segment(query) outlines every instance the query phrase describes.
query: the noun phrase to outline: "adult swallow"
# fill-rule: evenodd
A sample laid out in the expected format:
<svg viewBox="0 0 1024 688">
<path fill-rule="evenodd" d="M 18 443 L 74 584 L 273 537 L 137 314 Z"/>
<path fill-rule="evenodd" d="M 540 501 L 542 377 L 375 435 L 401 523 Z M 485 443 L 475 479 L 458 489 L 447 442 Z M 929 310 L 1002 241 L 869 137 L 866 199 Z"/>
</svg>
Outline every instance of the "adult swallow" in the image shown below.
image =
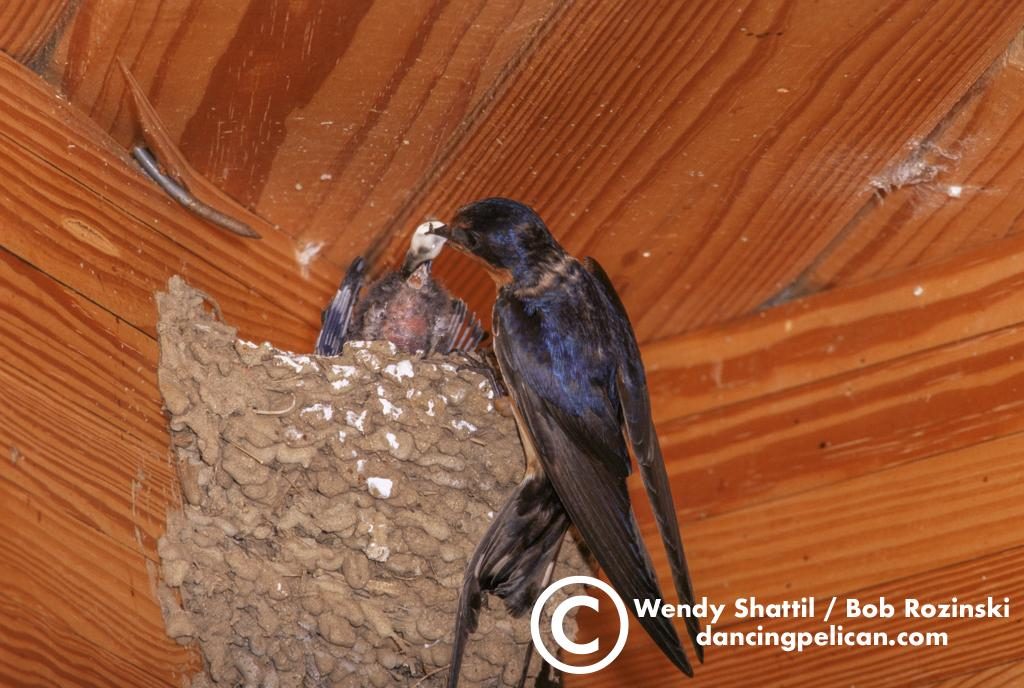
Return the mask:
<svg viewBox="0 0 1024 688">
<path fill-rule="evenodd" d="M 633 599 L 662 598 L 650 557 L 642 542 L 625 483 L 631 471 L 630 447 L 637 461 L 667 554 L 680 602 L 692 605 L 694 597 L 665 466 L 651 415 L 645 373 L 635 335 L 623 305 L 605 272 L 592 257 L 578 262 L 557 243 L 537 213 L 519 202 L 493 197 L 463 207 L 448 225 L 430 230 L 458 249 L 481 259 L 500 287 L 493 311 L 493 345 L 500 371 L 509 390 L 527 460 L 527 475 L 489 528 L 467 566 L 458 610 L 448 686 L 455 688 L 467 635 L 475 630 L 484 593 L 499 595 L 514 616 L 526 612 L 549 581 L 560 541 L 571 522 L 585 543 L 629 608 Z M 694 673 L 670 620 L 659 616 L 638 619 L 668 658 L 689 677 Z M 697 658 L 703 661 L 703 649 L 698 643 L 699 619 L 685 619 Z"/>
<path fill-rule="evenodd" d="M 346 340 L 389 340 L 401 351 L 448 354 L 456 351 L 471 352 L 478 346 L 485 333 L 474 314 L 469 311 L 463 301 L 454 298 L 431 276 L 431 264 L 440 252 L 445 242 L 444 238 L 429 233 L 429 229 L 443 225 L 435 220 L 421 224 L 414 232 L 401 269 L 388 273 L 370 285 L 364 298 L 359 299 L 366 272 L 366 262 L 358 256 L 349 267 L 334 298 L 322 314 L 322 325 L 315 348 L 317 355 L 330 356 L 339 355 Z"/>
</svg>

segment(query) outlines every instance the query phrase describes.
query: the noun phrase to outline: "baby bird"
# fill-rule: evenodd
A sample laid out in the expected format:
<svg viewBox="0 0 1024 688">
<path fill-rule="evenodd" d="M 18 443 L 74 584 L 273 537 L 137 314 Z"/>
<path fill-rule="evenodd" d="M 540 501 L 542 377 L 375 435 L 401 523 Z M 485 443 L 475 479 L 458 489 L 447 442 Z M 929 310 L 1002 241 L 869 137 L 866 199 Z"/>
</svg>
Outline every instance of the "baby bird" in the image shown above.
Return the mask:
<svg viewBox="0 0 1024 688">
<path fill-rule="evenodd" d="M 404 353 L 445 354 L 474 351 L 486 335 L 476 316 L 468 310 L 464 302 L 451 296 L 431 275 L 431 264 L 443 247 L 445 238 L 428 233 L 444 223 L 429 221 L 418 226 L 414 232 L 402 266 L 399 270 L 390 272 L 369 285 L 363 299 L 359 298 L 366 272 L 366 261 L 358 256 L 350 266 L 335 296 L 322 314 L 322 325 L 314 352 L 323 356 L 333 356 L 341 353 L 345 340 L 388 340 Z"/>
</svg>

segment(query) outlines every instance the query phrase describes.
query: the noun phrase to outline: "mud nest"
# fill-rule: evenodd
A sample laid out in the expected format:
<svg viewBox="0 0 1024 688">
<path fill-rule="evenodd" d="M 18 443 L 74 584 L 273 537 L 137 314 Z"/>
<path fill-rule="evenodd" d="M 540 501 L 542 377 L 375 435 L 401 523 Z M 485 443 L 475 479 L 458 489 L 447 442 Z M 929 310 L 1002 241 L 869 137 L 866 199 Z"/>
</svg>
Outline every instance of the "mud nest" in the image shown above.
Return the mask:
<svg viewBox="0 0 1024 688">
<path fill-rule="evenodd" d="M 525 468 L 514 420 L 496 407 L 488 380 L 446 359 L 401 356 L 387 343 L 349 343 L 341 356 L 326 358 L 290 353 L 236 339 L 236 331 L 207 310 L 204 296 L 175 277 L 158 297 L 161 383 L 181 486 L 182 510 L 169 514 L 166 535 L 160 540 L 161 576 L 159 591 L 168 634 L 183 644 L 198 642 L 205 670 L 193 679 L 192 686 L 438 686 L 445 681 L 457 597 L 467 559 Z M 528 618 L 512 619 L 493 597 L 468 647 L 461 680 L 466 687 L 515 685 L 530 639 Z M 558 576 L 588 572 L 574 547 L 563 547 Z"/>
</svg>

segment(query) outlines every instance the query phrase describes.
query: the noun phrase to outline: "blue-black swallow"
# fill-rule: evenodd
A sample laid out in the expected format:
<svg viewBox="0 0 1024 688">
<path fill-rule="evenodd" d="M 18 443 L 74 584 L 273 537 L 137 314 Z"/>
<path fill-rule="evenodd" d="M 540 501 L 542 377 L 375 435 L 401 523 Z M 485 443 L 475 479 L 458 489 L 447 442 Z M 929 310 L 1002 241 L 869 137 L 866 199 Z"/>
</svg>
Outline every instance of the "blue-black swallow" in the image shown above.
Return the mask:
<svg viewBox="0 0 1024 688">
<path fill-rule="evenodd" d="M 632 600 L 663 597 L 631 507 L 625 479 L 631 473 L 630 448 L 636 458 L 667 554 L 680 602 L 692 605 L 694 595 L 663 458 L 652 420 L 645 373 L 635 335 L 624 308 L 606 273 L 592 257 L 580 262 L 558 245 L 539 216 L 522 203 L 493 197 L 462 207 L 448 225 L 430 230 L 455 247 L 482 260 L 500 287 L 493 311 L 493 346 L 504 382 L 509 390 L 527 459 L 527 475 L 490 526 L 467 566 L 455 627 L 448 687 L 455 688 L 467 636 L 476 629 L 482 598 L 488 592 L 501 597 L 513 616 L 525 613 L 550 580 L 558 548 L 570 523 L 579 531 L 586 546 L 632 611 Z M 640 623 L 675 666 L 691 677 L 694 673 L 670 619 L 645 616 Z M 697 658 L 703 661 L 703 649 L 698 643 L 699 619 L 685 619 Z"/>
<path fill-rule="evenodd" d="M 366 272 L 366 261 L 358 256 L 350 265 L 335 296 L 322 314 L 322 326 L 314 349 L 318 355 L 331 356 L 340 354 L 346 340 L 388 340 L 405 353 L 434 353 L 471 352 L 478 346 L 485 333 L 476 316 L 468 310 L 464 302 L 451 296 L 431 275 L 432 260 L 441 252 L 445 239 L 429 233 L 430 229 L 443 223 L 432 221 L 421 224 L 414 232 L 401 269 L 387 274 L 369 285 L 364 296 L 360 296 Z"/>
</svg>

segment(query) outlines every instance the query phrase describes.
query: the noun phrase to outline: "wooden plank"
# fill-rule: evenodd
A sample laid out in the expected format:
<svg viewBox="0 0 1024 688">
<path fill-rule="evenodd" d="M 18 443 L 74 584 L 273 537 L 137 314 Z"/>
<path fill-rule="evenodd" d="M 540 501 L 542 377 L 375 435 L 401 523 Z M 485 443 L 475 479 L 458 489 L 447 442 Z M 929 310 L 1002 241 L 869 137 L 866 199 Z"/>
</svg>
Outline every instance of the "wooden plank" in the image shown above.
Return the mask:
<svg viewBox="0 0 1024 688">
<path fill-rule="evenodd" d="M 54 686 L 76 686 L 102 688 L 113 685 L 126 686 L 181 686 L 182 682 L 184 665 L 158 676 L 124 662 L 114 649 L 99 647 L 83 639 L 64 619 L 44 611 L 38 605 L 26 606 L 26 599 L 0 591 L 0 638 L 4 639 L 0 647 L 0 684 L 11 686 L 36 686 L 43 688 Z M 19 623 L 23 619 L 33 619 L 32 624 Z"/>
<path fill-rule="evenodd" d="M 973 674 L 956 676 L 933 684 L 935 688 L 1013 688 L 1024 683 L 1024 661 L 1014 661 L 993 666 Z"/>
<path fill-rule="evenodd" d="M 1024 384 L 1024 327 L 1011 327 L 1006 330 L 877 366 L 861 374 L 854 373 L 660 426 L 660 432 L 675 496 L 684 513 L 706 515 L 800 491 L 1024 430 L 1024 402 L 1017 390 Z"/>
<path fill-rule="evenodd" d="M 156 386 L 156 344 L 154 340 L 54 281 L 46 275 L 7 252 L 0 251 L 0 280 L 6 295 L 4 308 L 0 313 L 0 344 L 4 351 L 2 366 L 9 378 L 37 389 L 56 404 L 73 403 L 75 410 L 104 420 L 130 436 L 154 445 L 167 446 L 159 393 Z M 25 364 L 30 351 L 31 365 Z"/>
<path fill-rule="evenodd" d="M 1019 495 L 1024 483 L 1024 435 L 1019 434 L 788 497 L 696 521 L 681 523 L 697 594 L 731 605 L 737 597 L 755 596 L 765 603 L 808 596 L 828 599 L 833 595 L 871 596 L 873 587 L 894 590 L 892 596 L 949 597 L 978 593 L 1019 596 L 1019 576 L 1013 573 L 1013 586 L 1000 583 L 999 566 L 975 565 L 976 560 L 1012 552 L 1014 563 L 1024 556 L 1024 541 L 1014 524 L 1022 517 Z M 615 672 L 596 686 L 644 671 L 641 665 L 650 662 L 652 678 L 659 669 L 666 678 L 673 675 L 671 667 L 647 641 L 642 631 L 634 628 L 627 656 L 617 659 Z M 749 682 L 762 654 L 731 669 L 734 650 L 720 650 L 723 675 L 715 668 L 708 685 L 742 685 L 741 675 Z M 666 561 L 651 519 L 638 510 L 644 536 L 663 581 L 670 580 Z M 848 675 L 860 675 L 878 662 L 846 647 Z M 1000 638 L 989 647 L 1003 659 L 1020 655 L 1019 643 Z M 613 628 L 604 616 L 589 631 L 610 639 Z M 989 578 L 955 575 L 947 580 L 946 573 L 964 566 Z M 803 681 L 806 674 L 789 659 L 785 666 Z M 963 641 L 956 643 L 978 654 L 978 642 Z M 1019 619 L 1013 618 L 1007 632 L 1017 638 Z M 800 661 L 812 662 L 819 652 L 807 652 Z M 979 655 L 977 667 L 987 666 Z M 936 579 L 935 586 L 921 582 Z M 1019 569 L 1009 566 L 1007 575 Z"/>
<path fill-rule="evenodd" d="M 5 584 L 0 603 L 6 610 L 16 605 L 18 623 L 10 624 L 12 645 L 31 645 L 33 650 L 12 663 L 7 652 L 0 654 L 0 674 L 64 675 L 74 667 L 89 662 L 96 667 L 84 673 L 80 682 L 86 686 L 95 675 L 108 677 L 104 685 L 178 685 L 177 676 L 195 665 L 188 652 L 165 636 L 160 610 L 154 598 L 144 557 L 118 544 L 47 502 L 24 492 L 5 479 L 0 479 L 0 516 L 5 526 L 0 532 L 0 552 Z M 41 636 L 61 641 L 59 654 L 46 652 L 47 643 L 32 642 Z"/>
<path fill-rule="evenodd" d="M 1018 497 L 1024 484 L 1024 434 L 1018 434 L 861 476 L 821 489 L 807 491 L 700 520 L 681 519 L 682 529 L 699 593 L 714 598 L 754 595 L 767 600 L 787 599 L 795 590 L 802 595 L 834 595 L 986 555 L 1023 544 L 1019 529 L 1013 526 L 1024 505 Z M 653 542 L 657 526 L 644 518 L 641 531 Z M 655 564 L 664 571 L 665 556 L 657 546 L 651 550 Z"/>
<path fill-rule="evenodd" d="M 850 594 L 864 602 L 884 597 L 901 608 L 894 619 L 848 620 L 839 605 L 832 619 L 847 631 L 884 631 L 893 637 L 900 632 L 947 632 L 948 646 L 937 647 L 811 647 L 800 653 L 787 653 L 777 647 L 715 647 L 707 649 L 706 664 L 697 667 L 693 686 L 742 686 L 759 685 L 826 688 L 855 685 L 887 687 L 920 686 L 958 687 L 1018 685 L 1021 674 L 1020 621 L 1014 617 L 1013 602 L 1024 593 L 1019 571 L 1024 562 L 1024 546 L 891 582 L 874 583 Z M 635 646 L 648 644 L 641 629 L 631 629 L 630 640 L 623 655 L 603 671 L 566 685 L 593 688 L 625 685 L 676 686 L 681 683 L 672 666 L 656 655 L 657 649 L 642 650 Z M 1005 595 L 1011 598 L 1011 619 L 903 619 L 902 602 L 908 597 L 935 602 L 948 602 L 952 595 L 965 602 L 976 603 L 991 596 L 1000 601 Z M 729 630 L 752 632 L 759 623 L 765 630 L 817 632 L 827 628 L 822 622 L 825 609 L 816 609 L 816 620 L 759 619 L 729 624 Z M 795 588 L 794 599 L 804 593 Z M 831 595 L 818 602 L 828 603 Z"/>
<path fill-rule="evenodd" d="M 902 152 L 907 141 L 928 134 L 1004 50 L 1024 22 L 1024 6 L 992 3 L 982 8 L 951 1 L 920 3 L 773 4 L 641 3 L 579 3 L 566 12 L 534 52 L 494 109 L 481 119 L 422 192 L 396 220 L 403 224 L 429 213 L 446 214 L 469 199 L 500 193 L 534 204 L 570 251 L 598 257 L 619 287 L 642 340 L 650 341 L 747 312 L 791 282 L 864 205 L 873 192 L 868 180 Z M 487 310 L 494 289 L 484 273 L 453 257 L 439 273 L 478 310 Z M 398 238 L 390 248 L 392 256 L 401 250 Z"/>
<path fill-rule="evenodd" d="M 659 423 L 773 394 L 998 330 L 1022 322 L 1017 295 L 1024 286 L 1024 239 L 1014 238 L 964 253 L 938 263 L 915 267 L 899 274 L 821 293 L 726 323 L 646 345 L 643 350 L 655 414 Z"/>
<path fill-rule="evenodd" d="M 0 56 L 0 163 L 8 180 L 0 200 L 0 212 L 4 220 L 3 245 L 31 262 L 42 265 L 59 280 L 122 317 L 131 324 L 152 334 L 156 318 L 151 293 L 164 285 L 168 277 L 179 272 L 219 301 L 224 311 L 249 339 L 272 338 L 283 347 L 311 349 L 320 305 L 336 286 L 334 271 L 322 265 L 302 280 L 290 238 L 270 231 L 261 241 L 246 241 L 205 224 L 171 202 L 128 161 L 127 156 L 78 113 L 57 98 L 47 85 L 8 58 Z"/>
<path fill-rule="evenodd" d="M 155 543 L 163 531 L 166 507 L 177 501 L 177 477 L 169 459 L 169 441 L 156 382 L 157 343 L 8 253 L 0 252 L 0 287 L 6 295 L 5 306 L 0 313 L 0 382 L 8 399 L 18 401 L 0 406 L 0 444 L 6 457 L 0 464 L 0 476 L 36 499 L 50 503 L 124 547 L 134 548 L 155 560 Z M 26 352 L 34 352 L 31 366 L 25 366 Z"/>
<path fill-rule="evenodd" d="M 907 149 L 903 172 L 906 184 L 889 194 L 849 227 L 843 241 L 825 253 L 801 280 L 804 289 L 856 282 L 962 252 L 966 248 L 1022 232 L 1020 218 L 1024 208 L 1022 177 L 1024 172 L 1024 72 L 1019 39 L 1006 60 L 941 129 L 924 141 Z"/>
<path fill-rule="evenodd" d="M 6 621 L 0 624 L 0 682 L 22 685 L 178 685 L 181 674 L 195 670 L 196 658 L 165 636 L 148 569 L 156 559 L 156 540 L 164 529 L 165 510 L 175 499 L 177 479 L 168 461 L 168 440 L 155 383 L 156 342 L 7 252 L 0 252 L 0 288 L 6 296 L 0 316 L 0 383 L 10 401 L 0 408 L 0 446 L 5 454 L 0 466 L 0 516 L 6 526 L 0 534 L 0 558 L 5 586 L 0 602 Z"/>
<path fill-rule="evenodd" d="M 441 3 L 410 3 L 399 0 L 366 0 L 344 3 L 323 0 L 204 3 L 180 0 L 161 4 L 100 0 L 84 5 L 57 52 L 54 65 L 63 71 L 63 86 L 72 103 L 86 111 L 125 146 L 133 133 L 114 61 L 119 55 L 143 84 L 193 166 L 290 233 L 303 234 L 302 245 L 339 242 L 343 264 L 392 226 L 395 208 L 404 203 L 462 127 L 466 116 L 489 104 L 495 87 L 515 65 L 549 18 L 565 5 L 551 0 L 457 0 Z"/>
</svg>

